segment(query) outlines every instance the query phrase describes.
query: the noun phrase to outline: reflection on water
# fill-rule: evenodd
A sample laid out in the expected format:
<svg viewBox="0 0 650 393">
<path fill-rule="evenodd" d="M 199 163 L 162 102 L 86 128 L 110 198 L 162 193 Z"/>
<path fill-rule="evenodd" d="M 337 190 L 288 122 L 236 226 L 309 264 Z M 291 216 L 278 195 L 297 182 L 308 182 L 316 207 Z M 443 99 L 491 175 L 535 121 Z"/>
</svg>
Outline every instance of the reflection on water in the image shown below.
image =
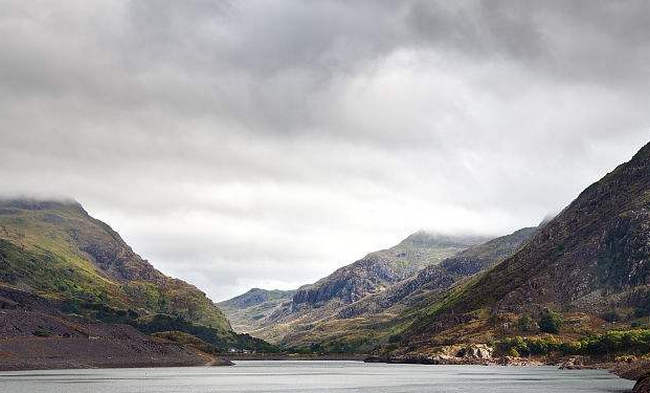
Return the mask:
<svg viewBox="0 0 650 393">
<path fill-rule="evenodd" d="M 629 392 L 634 382 L 624 380 L 600 370 L 559 370 L 553 367 L 522 368 L 512 367 L 406 365 L 334 361 L 238 361 L 235 367 L 190 368 L 122 369 L 66 370 L 11 372 L 0 372 L 0 392 L 31 393 L 51 392 L 64 393 L 158 393 L 171 392 L 188 393 L 233 392 L 381 392 L 389 393 L 406 392 L 489 392 L 493 393 L 510 392 L 530 393 L 607 392 Z"/>
</svg>

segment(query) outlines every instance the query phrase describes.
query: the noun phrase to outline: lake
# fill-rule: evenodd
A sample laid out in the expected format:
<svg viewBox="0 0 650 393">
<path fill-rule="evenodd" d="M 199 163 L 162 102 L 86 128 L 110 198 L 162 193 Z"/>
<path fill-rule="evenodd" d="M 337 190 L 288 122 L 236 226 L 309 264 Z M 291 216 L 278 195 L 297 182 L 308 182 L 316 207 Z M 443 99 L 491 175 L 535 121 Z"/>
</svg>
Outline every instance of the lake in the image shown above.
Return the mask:
<svg viewBox="0 0 650 393">
<path fill-rule="evenodd" d="M 633 382 L 621 379 L 602 370 L 559 370 L 553 367 L 446 366 L 366 363 L 349 361 L 237 361 L 234 367 L 211 367 L 136 369 L 96 369 L 0 372 L 0 392 L 25 393 L 155 393 L 172 392 L 193 393 L 226 392 L 431 392 L 519 392 L 559 393 L 576 392 L 624 392 L 632 390 Z"/>
</svg>

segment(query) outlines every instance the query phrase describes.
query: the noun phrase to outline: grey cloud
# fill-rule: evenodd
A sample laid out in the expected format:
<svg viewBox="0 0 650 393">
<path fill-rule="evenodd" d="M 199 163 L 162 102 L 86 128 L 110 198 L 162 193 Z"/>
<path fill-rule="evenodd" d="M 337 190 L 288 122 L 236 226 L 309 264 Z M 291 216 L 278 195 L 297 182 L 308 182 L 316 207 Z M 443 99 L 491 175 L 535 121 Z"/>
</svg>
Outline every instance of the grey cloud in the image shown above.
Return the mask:
<svg viewBox="0 0 650 393">
<path fill-rule="evenodd" d="M 114 1 L 39 3 L 4 1 L 0 23 L 0 193 L 74 197 L 124 235 L 138 252 L 168 273 L 194 280 L 215 297 L 223 298 L 246 285 L 271 283 L 286 287 L 310 281 L 370 251 L 391 245 L 421 227 L 441 231 L 498 234 L 538 222 L 550 211 L 557 211 L 581 190 L 630 155 L 649 138 L 649 6 L 646 2 L 384 1 Z"/>
</svg>

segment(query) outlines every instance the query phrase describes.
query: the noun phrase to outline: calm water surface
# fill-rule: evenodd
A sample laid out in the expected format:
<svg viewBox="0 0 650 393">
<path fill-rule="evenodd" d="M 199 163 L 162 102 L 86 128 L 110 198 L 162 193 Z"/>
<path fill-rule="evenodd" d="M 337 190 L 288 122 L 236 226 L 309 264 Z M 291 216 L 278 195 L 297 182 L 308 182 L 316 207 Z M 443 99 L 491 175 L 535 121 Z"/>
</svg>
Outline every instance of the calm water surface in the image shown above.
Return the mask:
<svg viewBox="0 0 650 393">
<path fill-rule="evenodd" d="M 192 393 L 225 392 L 462 392 L 568 393 L 573 392 L 629 392 L 634 384 L 602 371 L 589 370 L 571 371 L 548 367 L 529 368 L 507 367 L 407 365 L 391 364 L 366 364 L 359 362 L 337 361 L 238 361 L 235 367 L 197 368 L 113 369 L 0 372 L 0 391 L 16 393 L 105 393 L 160 393 L 171 392 Z"/>
</svg>

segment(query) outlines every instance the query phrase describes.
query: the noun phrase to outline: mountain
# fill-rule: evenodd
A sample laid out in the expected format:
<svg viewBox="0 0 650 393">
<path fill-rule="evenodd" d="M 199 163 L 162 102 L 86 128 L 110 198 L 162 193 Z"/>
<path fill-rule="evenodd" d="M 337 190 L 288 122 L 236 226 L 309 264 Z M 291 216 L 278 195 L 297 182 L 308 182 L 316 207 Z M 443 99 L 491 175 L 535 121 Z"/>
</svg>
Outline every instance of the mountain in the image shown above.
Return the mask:
<svg viewBox="0 0 650 393">
<path fill-rule="evenodd" d="M 472 246 L 454 256 L 446 258 L 438 264 L 428 266 L 413 276 L 397 283 L 386 290 L 365 298 L 346 307 L 339 311 L 338 316 L 342 318 L 349 318 L 364 314 L 380 312 L 395 305 L 410 306 L 414 305 L 423 297 L 429 297 L 434 293 L 440 293 L 448 289 L 459 280 L 473 275 L 495 265 L 513 254 L 538 230 L 535 226 L 518 230 L 511 234 L 493 239 L 484 243 Z"/>
<path fill-rule="evenodd" d="M 428 233 L 421 230 L 409 236 L 397 245 L 389 249 L 374 252 L 359 260 L 338 270 L 313 284 L 303 286 L 299 288 L 293 297 L 292 302 L 294 310 L 303 307 L 321 307 L 327 303 L 344 304 L 349 304 L 373 293 L 382 291 L 389 286 L 406 278 L 425 267 L 436 264 L 448 257 L 485 240 L 481 237 L 459 236 L 455 237 Z"/>
<path fill-rule="evenodd" d="M 604 324 L 607 320 L 620 319 L 627 321 L 650 314 L 650 143 L 641 149 L 630 161 L 621 165 L 585 190 L 565 209 L 541 228 L 516 254 L 484 273 L 456 288 L 441 299 L 435 300 L 420 312 L 418 320 L 404 332 L 404 343 L 413 347 L 431 346 L 441 342 L 481 340 L 504 334 L 516 319 L 528 314 L 536 318 L 553 310 L 565 316 L 566 334 L 582 334 Z"/>
<path fill-rule="evenodd" d="M 417 311 L 428 304 L 432 298 L 440 298 L 453 286 L 468 279 L 476 273 L 495 265 L 517 251 L 536 232 L 537 228 L 524 228 L 513 233 L 473 246 L 436 264 L 428 266 L 406 279 L 398 282 L 384 290 L 367 296 L 354 303 L 336 309 L 335 313 L 315 322 L 300 324 L 296 323 L 291 330 L 286 331 L 282 342 L 296 346 L 306 346 L 323 351 L 354 352 L 369 352 L 399 336 L 399 332 L 412 323 L 418 316 Z"/>
<path fill-rule="evenodd" d="M 229 300 L 218 303 L 216 304 L 229 318 L 235 331 L 246 333 L 259 327 L 262 322 L 271 315 L 283 307 L 286 307 L 286 303 L 290 302 L 296 290 L 267 290 L 254 288 L 245 293 Z"/>
<path fill-rule="evenodd" d="M 104 223 L 91 217 L 78 203 L 71 201 L 0 200 L 0 259 L 2 266 L 0 281 L 5 284 L 45 296 L 80 302 L 99 303 L 122 309 L 129 309 L 146 314 L 162 313 L 224 331 L 231 330 L 226 317 L 206 295 L 195 287 L 183 281 L 165 276 L 133 251 L 116 232 Z"/>
<path fill-rule="evenodd" d="M 243 295 L 223 303 L 224 309 L 229 317 L 237 321 L 237 328 L 272 342 L 281 342 L 287 345 L 293 345 L 299 342 L 285 339 L 292 336 L 296 331 L 303 332 L 308 331 L 318 321 L 335 315 L 340 309 L 365 297 L 382 291 L 414 274 L 427 266 L 434 265 L 446 258 L 486 240 L 478 236 L 450 236 L 419 231 L 409 236 L 394 247 L 374 252 L 351 264 L 343 267 L 313 284 L 303 286 L 296 290 L 291 299 L 275 299 L 272 304 L 263 303 L 254 305 L 257 310 L 266 310 L 262 313 L 233 309 L 231 305 L 257 296 Z M 253 295 L 259 294 L 259 291 L 253 291 Z"/>
<path fill-rule="evenodd" d="M 102 339 L 97 342 L 97 353 L 101 355 L 103 347 L 108 353 L 116 352 L 118 347 L 141 348 L 133 358 L 142 360 L 145 365 L 178 364 L 162 355 L 168 353 L 171 358 L 185 359 L 187 364 L 204 364 L 206 357 L 189 354 L 186 347 L 152 338 L 148 334 L 173 330 L 190 333 L 208 342 L 216 352 L 232 348 L 270 348 L 265 342 L 234 332 L 222 311 L 202 292 L 191 284 L 166 276 L 140 257 L 106 224 L 90 216 L 79 203 L 72 201 L 56 201 L 25 199 L 0 199 L 0 308 L 5 309 L 4 317 L 10 316 L 20 322 L 14 329 L 25 333 L 16 337 L 0 328 L 0 338 L 10 340 L 8 353 L 23 347 L 18 353 L 27 356 L 36 337 L 46 336 L 42 352 L 46 353 L 48 348 L 56 355 L 58 347 L 69 347 L 68 355 L 80 347 L 73 337 L 90 338 L 98 328 L 105 332 L 102 337 L 125 337 L 125 342 L 121 344 Z M 51 366 L 77 364 L 66 358 L 58 358 Z M 39 364 L 43 359 L 37 356 L 26 361 L 24 367 Z M 108 365 L 100 359 L 88 359 L 88 364 Z M 112 365 L 119 366 L 118 356 L 114 356 Z M 158 354 L 153 362 L 147 351 Z M 95 326 L 92 332 L 78 326 Z M 43 321 L 34 327 L 32 321 Z M 80 334 L 69 334 L 70 328 Z M 168 351 L 163 348 L 176 348 Z"/>
</svg>

